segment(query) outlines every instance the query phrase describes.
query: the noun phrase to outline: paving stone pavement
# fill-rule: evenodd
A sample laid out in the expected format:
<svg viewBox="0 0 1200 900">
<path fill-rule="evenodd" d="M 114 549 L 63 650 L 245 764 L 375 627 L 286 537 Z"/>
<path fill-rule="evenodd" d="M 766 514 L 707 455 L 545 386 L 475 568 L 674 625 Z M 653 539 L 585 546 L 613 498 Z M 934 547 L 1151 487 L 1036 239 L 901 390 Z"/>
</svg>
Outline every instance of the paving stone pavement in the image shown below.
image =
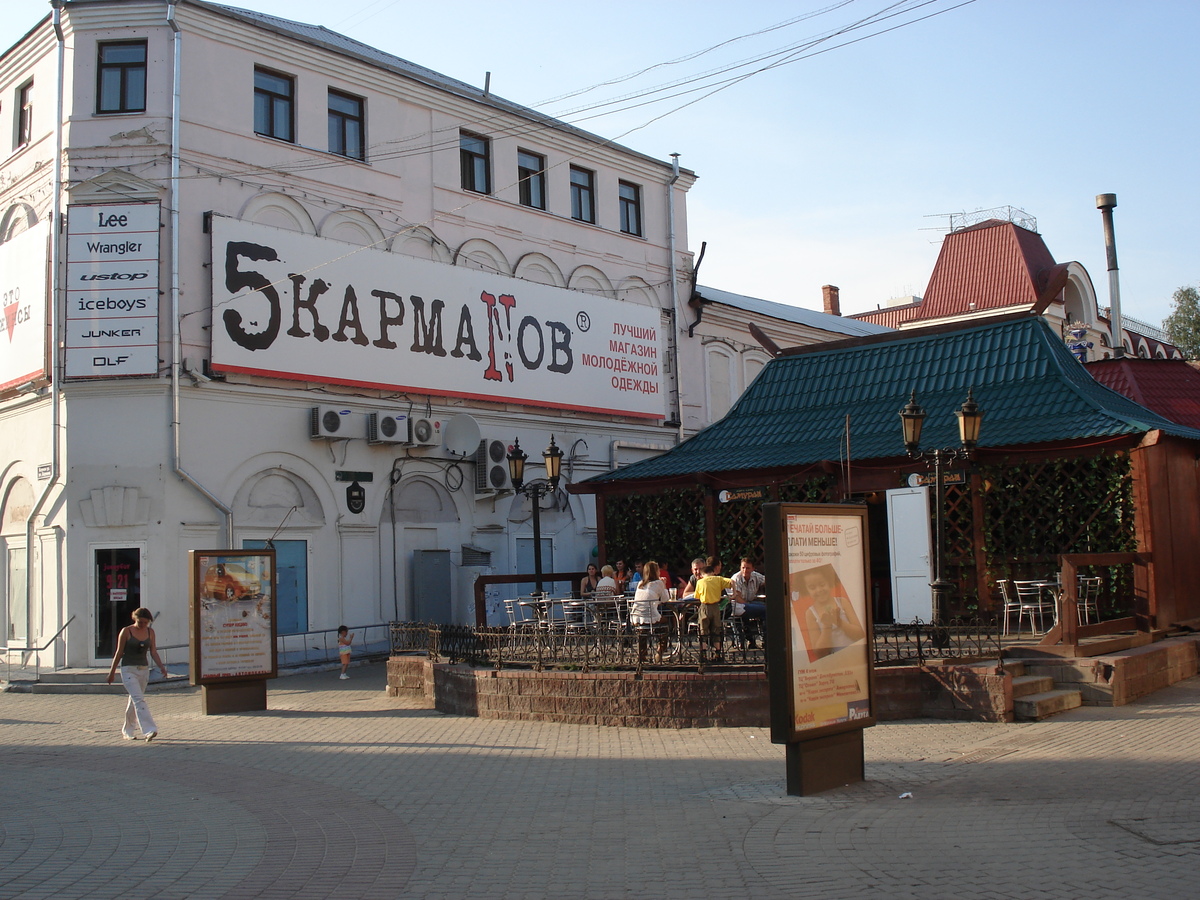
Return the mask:
<svg viewBox="0 0 1200 900">
<path fill-rule="evenodd" d="M 199 688 L 152 694 L 149 700 L 162 733 L 154 743 L 122 741 L 123 696 L 0 694 L 0 897 L 105 900 L 431 898 L 722 900 L 726 898 L 1188 898 L 1200 895 L 1200 682 L 1196 677 L 1124 708 L 1081 708 L 1041 723 L 1006 725 L 920 721 L 881 724 L 866 731 L 867 782 L 803 799 L 784 794 L 783 752 L 762 729 L 642 730 L 456 718 L 385 696 L 383 665 L 355 668 L 349 681 L 338 681 L 336 671 L 287 677 L 270 683 L 268 712 L 201 716 Z"/>
</svg>

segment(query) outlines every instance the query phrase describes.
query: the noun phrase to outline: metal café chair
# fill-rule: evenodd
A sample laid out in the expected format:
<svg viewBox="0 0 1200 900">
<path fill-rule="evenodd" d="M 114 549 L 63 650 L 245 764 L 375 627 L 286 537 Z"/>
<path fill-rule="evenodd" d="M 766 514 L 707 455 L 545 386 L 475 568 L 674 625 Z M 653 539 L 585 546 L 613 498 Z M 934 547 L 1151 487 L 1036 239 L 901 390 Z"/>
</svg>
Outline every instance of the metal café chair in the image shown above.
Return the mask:
<svg viewBox="0 0 1200 900">
<path fill-rule="evenodd" d="M 1003 634 L 1007 636 L 1010 632 L 1010 623 L 1015 617 L 1018 631 L 1020 627 L 1020 617 L 1021 603 L 1016 593 L 1015 587 L 1010 579 L 999 579 L 996 583 L 999 590 L 1003 605 Z"/>
<path fill-rule="evenodd" d="M 1090 624 L 1093 620 L 1099 622 L 1098 602 L 1102 587 L 1102 578 L 1098 576 L 1079 576 L 1077 580 L 1078 590 L 1077 612 L 1079 624 Z"/>
<path fill-rule="evenodd" d="M 1047 596 L 1047 582 L 1041 581 L 1014 580 L 1013 583 L 1019 603 L 1018 620 L 1018 631 L 1020 631 L 1020 621 L 1027 615 L 1029 619 L 1031 631 L 1042 633 L 1048 630 L 1046 619 L 1049 614 L 1051 626 L 1057 618 L 1057 602 L 1054 596 Z M 1034 622 L 1035 614 L 1037 618 L 1037 626 Z"/>
</svg>

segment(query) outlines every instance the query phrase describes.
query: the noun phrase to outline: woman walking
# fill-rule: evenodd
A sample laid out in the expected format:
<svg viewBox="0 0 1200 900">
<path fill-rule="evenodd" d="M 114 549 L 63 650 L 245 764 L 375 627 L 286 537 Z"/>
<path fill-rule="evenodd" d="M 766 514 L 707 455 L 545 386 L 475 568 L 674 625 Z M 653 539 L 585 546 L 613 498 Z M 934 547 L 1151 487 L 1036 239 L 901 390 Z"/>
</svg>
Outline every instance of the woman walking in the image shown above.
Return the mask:
<svg viewBox="0 0 1200 900">
<path fill-rule="evenodd" d="M 131 613 L 134 624 L 124 627 L 119 634 L 116 650 L 106 682 L 111 685 L 119 665 L 121 670 L 121 680 L 130 697 L 126 710 L 122 734 L 126 740 L 136 740 L 139 731 L 148 743 L 157 737 L 157 728 L 144 696 L 150 676 L 149 656 L 157 665 L 165 678 L 168 673 L 157 651 L 154 632 L 150 625 L 153 617 L 149 610 L 143 607 Z"/>
</svg>

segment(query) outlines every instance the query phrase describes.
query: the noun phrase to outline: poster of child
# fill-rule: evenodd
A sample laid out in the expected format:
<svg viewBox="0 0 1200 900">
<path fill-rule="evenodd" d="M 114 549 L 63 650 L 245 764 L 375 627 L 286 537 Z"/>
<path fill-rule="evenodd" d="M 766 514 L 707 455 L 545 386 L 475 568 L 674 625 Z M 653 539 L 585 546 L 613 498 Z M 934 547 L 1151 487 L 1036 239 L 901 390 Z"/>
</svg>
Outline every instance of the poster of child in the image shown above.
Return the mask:
<svg viewBox="0 0 1200 900">
<path fill-rule="evenodd" d="M 827 564 L 791 573 L 791 606 L 804 642 L 804 646 L 810 662 L 829 656 L 865 638 L 865 630 L 833 565 Z"/>
</svg>

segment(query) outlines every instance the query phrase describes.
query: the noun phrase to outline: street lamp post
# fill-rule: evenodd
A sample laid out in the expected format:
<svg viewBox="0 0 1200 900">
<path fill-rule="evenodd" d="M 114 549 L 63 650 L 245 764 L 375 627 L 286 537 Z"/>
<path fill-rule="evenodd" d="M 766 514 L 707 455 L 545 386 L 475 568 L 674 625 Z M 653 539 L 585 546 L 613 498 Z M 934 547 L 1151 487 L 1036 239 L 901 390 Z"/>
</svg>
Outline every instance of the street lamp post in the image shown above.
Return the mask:
<svg viewBox="0 0 1200 900">
<path fill-rule="evenodd" d="M 910 459 L 931 461 L 934 470 L 935 488 L 935 522 L 934 579 L 930 586 L 933 593 L 933 620 L 941 622 L 953 585 L 944 578 L 943 564 L 944 556 L 944 467 L 955 459 L 970 459 L 977 444 L 983 415 L 970 390 L 965 401 L 957 411 L 961 446 L 920 451 L 920 436 L 926 413 L 916 402 L 914 389 L 908 403 L 900 411 L 905 449 Z"/>
<path fill-rule="evenodd" d="M 521 450 L 518 439 L 514 439 L 514 444 L 507 456 L 511 481 L 515 492 L 530 498 L 532 505 L 532 517 L 534 549 L 535 584 L 537 593 L 543 593 L 543 575 L 541 549 L 540 506 L 543 496 L 556 492 L 561 472 L 561 462 L 564 452 L 556 445 L 552 434 L 550 444 L 542 454 L 545 464 L 546 478 L 528 483 L 524 482 L 524 468 L 528 455 Z"/>
</svg>

